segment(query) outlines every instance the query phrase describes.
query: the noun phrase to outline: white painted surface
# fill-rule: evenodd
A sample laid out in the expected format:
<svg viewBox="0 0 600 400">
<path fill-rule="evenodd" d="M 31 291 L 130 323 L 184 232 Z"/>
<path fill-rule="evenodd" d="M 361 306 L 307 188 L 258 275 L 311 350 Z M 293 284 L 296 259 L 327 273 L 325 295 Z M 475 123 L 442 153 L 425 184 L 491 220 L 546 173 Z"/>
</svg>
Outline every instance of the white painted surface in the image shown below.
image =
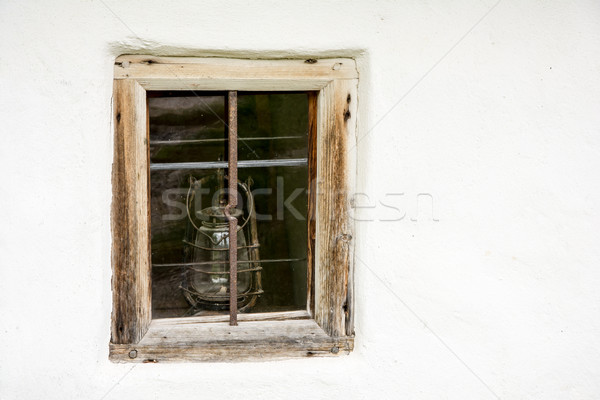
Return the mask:
<svg viewBox="0 0 600 400">
<path fill-rule="evenodd" d="M 0 6 L 1 143 L 0 252 L 0 399 L 242 398 L 295 398 L 520 399 L 591 399 L 600 397 L 600 213 L 600 6 L 595 1 L 553 2 L 502 0 L 480 23 L 495 1 L 363 2 L 236 2 L 204 4 L 189 0 L 167 7 L 163 1 L 106 2 L 112 13 L 101 1 L 45 2 L 3 2 Z M 393 218 L 407 211 L 402 221 L 359 222 L 357 237 L 357 347 L 351 357 L 247 364 L 115 365 L 107 360 L 111 303 L 110 285 L 111 109 L 112 62 L 119 53 L 290 57 L 357 56 L 361 73 L 360 109 L 359 184 L 371 201 L 396 205 L 402 212 L 383 207 L 359 210 L 360 218 Z M 225 385 L 225 374 L 233 374 L 239 382 Z M 434 222 L 426 196 L 434 198 Z"/>
</svg>

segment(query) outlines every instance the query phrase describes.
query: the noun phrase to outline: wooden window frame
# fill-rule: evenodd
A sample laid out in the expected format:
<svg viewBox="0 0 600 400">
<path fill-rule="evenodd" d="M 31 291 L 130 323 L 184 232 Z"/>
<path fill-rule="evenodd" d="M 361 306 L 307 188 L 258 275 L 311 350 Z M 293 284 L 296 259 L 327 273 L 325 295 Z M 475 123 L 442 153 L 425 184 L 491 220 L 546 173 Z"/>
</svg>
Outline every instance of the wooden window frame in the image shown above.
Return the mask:
<svg viewBox="0 0 600 400">
<path fill-rule="evenodd" d="M 356 128 L 358 76 L 355 61 L 351 59 L 287 60 L 253 60 L 213 58 L 160 57 L 124 54 L 115 61 L 113 102 L 115 134 L 113 172 L 112 233 L 112 280 L 113 302 L 111 336 L 109 356 L 111 360 L 123 362 L 212 361 L 249 360 L 348 354 L 354 347 L 353 266 L 353 223 L 349 216 L 351 194 L 354 188 Z M 279 313 L 240 314 L 238 326 L 228 326 L 227 316 L 151 319 L 150 219 L 148 110 L 146 92 L 150 90 L 314 91 L 309 97 L 309 109 L 317 111 L 309 113 L 309 163 L 317 166 L 310 171 L 309 198 L 309 236 L 308 263 L 308 310 Z"/>
</svg>

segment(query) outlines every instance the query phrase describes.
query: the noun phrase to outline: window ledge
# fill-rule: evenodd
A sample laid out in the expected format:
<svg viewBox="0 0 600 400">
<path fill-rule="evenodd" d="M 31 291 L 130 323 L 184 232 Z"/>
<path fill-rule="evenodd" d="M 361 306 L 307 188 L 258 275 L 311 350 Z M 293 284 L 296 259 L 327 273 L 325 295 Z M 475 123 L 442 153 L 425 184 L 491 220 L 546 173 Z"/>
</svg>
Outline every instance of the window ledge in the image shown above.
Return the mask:
<svg viewBox="0 0 600 400">
<path fill-rule="evenodd" d="M 169 362 L 212 362 L 235 361 L 263 361 L 279 359 L 318 356 L 333 356 L 347 354 L 352 351 L 354 343 L 353 337 L 331 337 L 305 312 L 293 312 L 289 313 L 241 314 L 239 326 L 231 326 L 223 320 L 223 316 L 162 319 L 153 320 L 146 334 L 138 344 L 110 344 L 110 360 L 117 362 L 142 362 L 146 363 Z M 280 320 L 285 317 L 297 318 Z"/>
</svg>

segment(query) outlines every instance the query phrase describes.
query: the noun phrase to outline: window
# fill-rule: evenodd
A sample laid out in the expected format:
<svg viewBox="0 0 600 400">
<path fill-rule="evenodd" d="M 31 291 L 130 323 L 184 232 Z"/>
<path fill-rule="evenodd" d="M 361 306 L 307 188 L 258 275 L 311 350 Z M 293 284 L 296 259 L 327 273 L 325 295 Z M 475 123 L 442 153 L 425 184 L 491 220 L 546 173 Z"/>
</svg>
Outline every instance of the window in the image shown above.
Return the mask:
<svg viewBox="0 0 600 400">
<path fill-rule="evenodd" d="M 352 145 L 355 141 L 357 73 L 353 59 L 294 60 L 250 60 L 123 56 L 116 59 L 114 88 L 115 142 L 112 220 L 113 307 L 110 358 L 115 361 L 153 362 L 174 361 L 217 361 L 345 354 L 353 349 L 352 224 L 348 216 L 355 169 Z"/>
</svg>

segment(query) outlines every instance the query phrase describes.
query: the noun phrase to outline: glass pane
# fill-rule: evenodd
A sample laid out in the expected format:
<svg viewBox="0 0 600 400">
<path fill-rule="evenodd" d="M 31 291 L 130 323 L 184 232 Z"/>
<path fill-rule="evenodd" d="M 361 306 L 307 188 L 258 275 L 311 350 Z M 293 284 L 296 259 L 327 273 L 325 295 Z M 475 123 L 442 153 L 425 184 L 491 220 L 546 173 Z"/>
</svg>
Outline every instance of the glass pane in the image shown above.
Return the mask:
<svg viewBox="0 0 600 400">
<path fill-rule="evenodd" d="M 214 161 L 223 160 L 226 153 L 226 132 L 224 108 L 225 104 L 225 98 L 223 93 L 181 92 L 150 92 L 148 101 L 149 105 L 150 137 L 150 159 L 152 163 L 172 162 Z"/>
<path fill-rule="evenodd" d="M 261 93 L 240 93 L 238 97 L 238 160 L 307 158 L 306 146 L 308 135 L 308 103 L 306 93 L 271 94 Z"/>
<path fill-rule="evenodd" d="M 151 160 L 151 216 L 152 298 L 154 318 L 175 317 L 194 315 L 227 314 L 229 293 L 228 232 L 222 209 L 226 202 L 227 170 L 211 168 L 197 169 L 178 169 L 174 166 L 164 170 L 155 170 L 162 163 L 224 161 L 226 153 L 225 93 L 202 93 L 197 96 L 184 92 L 154 92 L 149 97 Z M 307 194 L 308 170 L 306 162 L 292 166 L 262 166 L 262 160 L 307 159 L 308 102 L 306 93 L 239 93 L 238 111 L 239 161 L 253 161 L 252 167 L 238 168 L 239 212 L 238 255 L 238 306 L 241 312 L 266 312 L 306 309 L 307 293 Z"/>
</svg>

